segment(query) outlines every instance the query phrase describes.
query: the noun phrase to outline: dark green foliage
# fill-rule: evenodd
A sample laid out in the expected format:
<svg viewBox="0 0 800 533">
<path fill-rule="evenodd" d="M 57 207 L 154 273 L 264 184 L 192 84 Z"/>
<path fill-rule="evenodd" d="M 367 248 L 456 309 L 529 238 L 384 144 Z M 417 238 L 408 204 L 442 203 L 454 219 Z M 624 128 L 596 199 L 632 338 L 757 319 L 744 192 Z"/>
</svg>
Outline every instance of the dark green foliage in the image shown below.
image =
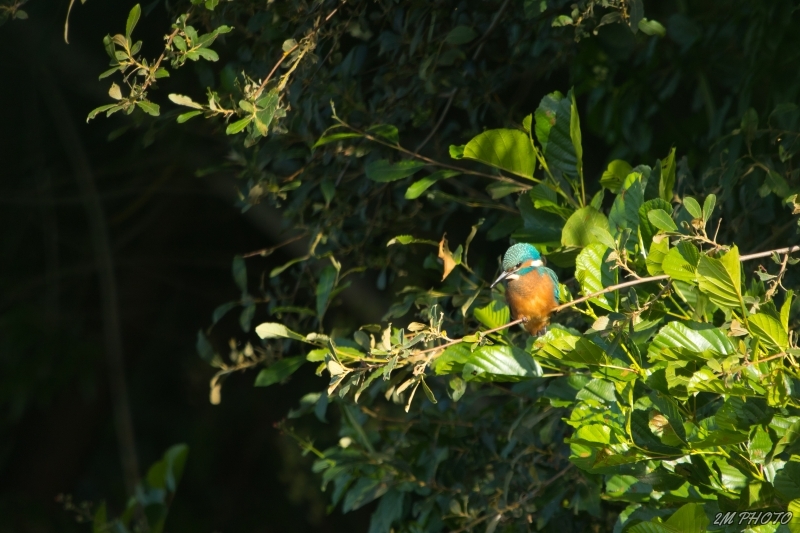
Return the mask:
<svg viewBox="0 0 800 533">
<path fill-rule="evenodd" d="M 115 82 L 109 93 L 117 102 L 92 111 L 161 113 L 149 94 L 166 60 L 175 69 L 200 59 L 221 64 L 212 85 L 168 98 L 190 112 L 168 111 L 181 124 L 201 114 L 212 121 L 200 127 L 231 136 L 229 160 L 202 173 L 236 173 L 243 211 L 262 201 L 281 209 L 287 239 L 301 238 L 304 252 L 262 274 L 256 291 L 242 257 L 234 258 L 233 275 L 243 299 L 217 307 L 209 330 L 198 333 L 199 355 L 219 370 L 211 381 L 213 403 L 221 401 L 221 379 L 235 371 L 264 366 L 254 384 L 266 387 L 286 380 L 308 361 L 331 380 L 327 390 L 309 392 L 290 418 L 312 414 L 337 425 L 339 441 L 319 445 L 287 424 L 282 428 L 318 459 L 314 466 L 335 505 L 347 513 L 378 500 L 369 531 L 607 531 L 705 531 L 718 511 L 798 508 L 798 356 L 792 312 L 793 262 L 783 251 L 755 275 L 738 250 L 779 248 L 796 240 L 798 123 L 798 80 L 779 74 L 799 50 L 790 3 L 744 1 L 654 6 L 655 18 L 647 20 L 642 1 L 578 2 L 276 2 L 269 4 L 198 2 L 178 17 L 160 60 L 141 59 L 130 36 L 140 13 L 132 10 L 125 32 L 106 41 L 114 73 L 137 72 L 126 97 Z M 499 293 L 487 289 L 507 240 L 535 243 L 565 281 L 567 299 L 593 294 L 624 280 L 660 276 L 628 288 L 595 296 L 558 315 L 547 334 L 532 340 L 517 328 L 500 329 L 510 317 Z M 212 326 L 237 306 L 246 338 L 223 357 Z M 365 272 L 376 274 L 375 286 L 393 293 L 386 315 L 359 316 Z M 550 92 L 538 87 L 569 67 L 573 91 Z M 606 143 L 601 156 L 583 141 L 592 135 Z M 257 305 L 272 316 L 253 329 Z"/>
</svg>

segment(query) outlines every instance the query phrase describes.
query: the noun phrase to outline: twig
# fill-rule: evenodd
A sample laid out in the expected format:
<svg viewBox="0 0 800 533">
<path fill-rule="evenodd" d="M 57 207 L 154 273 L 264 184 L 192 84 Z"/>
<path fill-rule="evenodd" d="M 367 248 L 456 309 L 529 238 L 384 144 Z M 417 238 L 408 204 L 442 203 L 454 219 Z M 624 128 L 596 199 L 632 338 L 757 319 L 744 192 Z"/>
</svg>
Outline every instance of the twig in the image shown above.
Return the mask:
<svg viewBox="0 0 800 533">
<path fill-rule="evenodd" d="M 299 47 L 299 42 L 289 50 L 283 53 L 283 54 L 273 67 L 267 76 L 261 84 L 255 94 L 256 98 L 262 93 L 267 84 L 284 60 Z"/>
<path fill-rule="evenodd" d="M 284 60 L 292 54 L 300 45 L 298 41 L 290 50 L 286 51 L 276 63 L 265 79 L 260 85 L 255 94 L 255 98 L 258 98 L 264 89 Z M 332 10 L 324 20 L 323 23 L 328 22 L 338 10 L 340 6 L 338 6 Z"/>
<path fill-rule="evenodd" d="M 755 364 L 757 364 L 768 361 L 780 358 L 783 358 L 787 356 L 787 353 L 783 352 L 766 358 L 750 361 L 741 366 L 743 368 Z"/>
<path fill-rule="evenodd" d="M 393 144 L 373 136 L 339 119 L 339 122 L 345 127 L 361 135 L 366 139 L 396 150 L 407 155 L 425 162 L 428 164 L 457 171 L 463 174 L 473 175 L 514 184 L 523 188 L 523 190 L 528 190 L 532 188 L 530 185 L 524 184 L 516 180 L 503 176 L 498 176 L 475 171 L 452 165 L 447 164 L 418 154 L 397 144 Z M 536 182 L 541 181 L 537 179 L 529 178 Z"/>
<path fill-rule="evenodd" d="M 556 307 L 551 311 L 555 313 L 610 292 L 644 283 L 669 279 L 669 275 L 661 275 L 638 279 L 607 287 L 602 290 L 571 301 Z M 800 251 L 800 246 L 795 246 L 742 256 L 738 259 L 742 262 L 763 257 L 770 257 L 773 253 L 782 254 L 788 254 L 796 251 Z M 463 338 L 452 340 L 444 344 L 424 350 L 415 353 L 415 357 L 409 358 L 410 362 L 416 362 L 421 360 L 418 356 L 440 350 L 464 342 Z M 484 331 L 477 332 L 482 336 L 497 332 L 506 329 L 523 322 L 523 319 L 516 319 L 504 325 Z M 431 356 L 426 359 L 432 359 L 435 357 Z"/>
<path fill-rule="evenodd" d="M 771 256 L 774 253 L 779 255 L 784 254 L 789 254 L 800 250 L 800 246 L 793 246 L 779 249 L 756 253 L 740 256 L 740 261 L 746 261 L 748 260 Z"/>
<path fill-rule="evenodd" d="M 460 529 L 451 531 L 450 533 L 462 533 L 472 529 L 477 525 L 490 518 L 495 518 L 498 514 L 515 510 L 531 499 L 535 497 L 544 489 L 568 473 L 572 469 L 574 465 L 571 463 L 552 477 L 539 485 L 536 488 L 513 504 L 495 512 L 480 517 Z"/>
<path fill-rule="evenodd" d="M 243 253 L 242 258 L 248 258 L 256 256 L 260 256 L 265 257 L 273 252 L 277 249 L 284 246 L 296 241 L 308 235 L 306 231 L 281 243 L 271 247 L 265 248 L 244 254 Z"/>
<path fill-rule="evenodd" d="M 430 140 L 442 124 L 445 117 L 449 109 L 456 94 L 457 89 L 455 88 L 450 91 L 449 97 L 441 114 L 439 119 L 427 136 L 417 147 L 414 151 L 414 153 L 418 153 Z"/>
<path fill-rule="evenodd" d="M 489 27 L 483 35 L 477 44 L 476 50 L 472 57 L 472 60 L 475 61 L 479 55 L 488 37 L 494 30 L 496 28 L 502 14 L 509 4 L 511 0 L 505 0 L 501 6 L 496 13 Z"/>
</svg>

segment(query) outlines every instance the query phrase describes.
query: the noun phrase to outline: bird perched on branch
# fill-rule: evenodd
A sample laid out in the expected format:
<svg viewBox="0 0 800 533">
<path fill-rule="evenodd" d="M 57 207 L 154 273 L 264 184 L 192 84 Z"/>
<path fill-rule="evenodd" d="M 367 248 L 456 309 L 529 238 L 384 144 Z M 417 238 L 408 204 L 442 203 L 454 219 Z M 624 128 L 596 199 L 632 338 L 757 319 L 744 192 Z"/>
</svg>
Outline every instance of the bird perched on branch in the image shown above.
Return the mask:
<svg viewBox="0 0 800 533">
<path fill-rule="evenodd" d="M 492 288 L 505 279 L 507 283 L 506 297 L 513 319 L 523 319 L 523 326 L 525 330 L 534 335 L 542 331 L 548 324 L 550 314 L 559 304 L 559 287 L 557 275 L 551 269 L 544 267 L 545 263 L 540 253 L 535 246 L 525 243 L 519 243 L 510 247 L 505 253 L 502 266 L 504 270 L 491 286 Z"/>
</svg>

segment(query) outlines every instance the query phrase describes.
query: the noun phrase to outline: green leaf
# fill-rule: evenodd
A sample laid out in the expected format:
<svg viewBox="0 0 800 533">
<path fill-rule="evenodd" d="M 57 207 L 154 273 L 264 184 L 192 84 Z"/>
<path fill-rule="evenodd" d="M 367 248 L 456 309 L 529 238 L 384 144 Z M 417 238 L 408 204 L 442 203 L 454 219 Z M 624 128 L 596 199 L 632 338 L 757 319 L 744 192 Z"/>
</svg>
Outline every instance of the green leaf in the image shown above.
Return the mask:
<svg viewBox="0 0 800 533">
<path fill-rule="evenodd" d="M 697 271 L 700 291 L 708 295 L 710 301 L 720 307 L 733 308 L 740 306 L 742 301 L 741 290 L 741 269 L 739 258 L 738 248 L 734 246 L 718 260 L 704 255 L 700 255 Z"/>
<path fill-rule="evenodd" d="M 439 170 L 413 183 L 407 190 L 405 194 L 405 199 L 416 199 L 421 195 L 431 186 L 438 181 L 451 178 L 460 175 L 460 172 L 449 170 Z"/>
<path fill-rule="evenodd" d="M 399 144 L 399 132 L 396 126 L 386 124 L 379 124 L 370 127 L 367 131 L 368 132 L 382 137 L 391 143 L 395 144 Z"/>
<path fill-rule="evenodd" d="M 510 320 L 510 311 L 507 305 L 504 304 L 498 300 L 493 300 L 491 303 L 484 307 L 480 308 L 476 308 L 473 312 L 474 317 L 484 325 L 491 329 L 506 325 Z"/>
<path fill-rule="evenodd" d="M 523 228 L 515 232 L 513 236 L 516 240 L 528 242 L 534 244 L 546 244 L 551 243 L 556 246 L 561 242 L 564 219 L 557 215 L 534 207 L 536 199 L 532 191 L 525 195 L 520 195 L 517 204 L 523 220 Z"/>
<path fill-rule="evenodd" d="M 295 356 L 291 357 L 285 357 L 279 360 L 268 367 L 261 370 L 257 376 L 254 385 L 260 387 L 264 387 L 279 383 L 291 375 L 302 366 L 306 359 L 304 356 Z"/>
<path fill-rule="evenodd" d="M 693 218 L 698 219 L 703 219 L 703 212 L 698 202 L 692 197 L 685 197 L 683 200 L 683 205 Z"/>
<path fill-rule="evenodd" d="M 235 255 L 233 260 L 232 267 L 232 273 L 234 281 L 243 294 L 247 294 L 247 270 L 245 261 L 243 257 L 239 255 Z"/>
<path fill-rule="evenodd" d="M 317 315 L 321 320 L 324 315 L 328 305 L 331 294 L 337 283 L 338 275 L 338 269 L 332 265 L 328 265 L 321 271 L 316 291 L 316 305 Z"/>
<path fill-rule="evenodd" d="M 112 109 L 113 108 L 122 107 L 117 104 L 107 104 L 94 109 L 90 112 L 87 117 L 87 122 L 92 119 L 97 115 L 101 113 Z"/>
<path fill-rule="evenodd" d="M 762 426 L 757 426 L 748 446 L 749 455 L 752 461 L 757 464 L 764 464 L 767 456 L 773 447 L 773 443 L 767 431 Z"/>
<path fill-rule="evenodd" d="M 675 159 L 676 149 L 673 147 L 667 157 L 662 160 L 662 165 L 661 176 L 659 184 L 659 197 L 667 202 L 671 202 L 673 197 L 673 189 L 675 182 L 677 165 Z"/>
<path fill-rule="evenodd" d="M 700 253 L 690 242 L 681 242 L 675 247 L 669 250 L 663 260 L 661 266 L 662 270 L 673 279 L 690 283 L 695 283 L 697 279 L 697 268 L 700 258 Z"/>
<path fill-rule="evenodd" d="M 527 189 L 525 185 L 503 181 L 498 181 L 492 183 L 486 187 L 487 193 L 488 191 L 493 201 L 502 198 L 511 194 L 521 192 Z"/>
<path fill-rule="evenodd" d="M 344 513 L 360 508 L 386 493 L 388 489 L 388 485 L 380 480 L 372 479 L 368 477 L 360 477 L 345 496 L 342 508 Z"/>
<path fill-rule="evenodd" d="M 609 231 L 609 223 L 607 218 L 600 212 L 592 206 L 585 206 L 574 212 L 567 221 L 563 228 L 561 238 L 561 244 L 566 247 L 584 247 L 596 241 L 592 233 L 592 229 L 596 227 Z"/>
<path fill-rule="evenodd" d="M 699 503 L 687 503 L 681 507 L 666 520 L 665 525 L 669 526 L 683 533 L 705 533 L 706 527 L 709 523 L 703 504 Z"/>
<path fill-rule="evenodd" d="M 582 142 L 580 126 L 580 121 L 576 103 L 573 90 L 570 90 L 568 95 L 570 99 L 570 127 L 569 131 L 572 144 L 576 157 L 576 173 L 579 177 L 583 175 L 582 152 Z"/>
<path fill-rule="evenodd" d="M 410 235 L 398 235 L 387 242 L 387 247 L 396 244 L 406 245 L 411 244 L 427 244 L 439 247 L 436 241 L 424 239 L 419 239 L 414 237 Z"/>
<path fill-rule="evenodd" d="M 604 244 L 594 243 L 584 247 L 577 257 L 575 275 L 581 286 L 582 290 L 585 295 L 601 291 L 606 287 L 617 283 L 617 275 L 616 270 L 611 271 L 610 264 L 605 261 L 610 251 Z M 614 294 L 608 293 L 589 300 L 589 301 L 609 311 L 614 311 L 609 297 L 614 298 Z"/>
<path fill-rule="evenodd" d="M 433 366 L 437 375 L 461 373 L 466 381 L 514 381 L 541 376 L 542 371 L 531 355 L 516 347 L 507 345 L 483 345 L 472 352 L 468 343 L 461 343 L 456 345 L 448 347 L 443 354 L 434 361 Z"/>
<path fill-rule="evenodd" d="M 728 356 L 734 353 L 735 349 L 729 338 L 724 331 L 711 325 L 693 322 L 684 323 L 673 321 L 664 326 L 655 337 L 648 347 L 648 357 L 651 361 L 662 360 L 677 360 L 707 359 L 712 356 Z"/>
<path fill-rule="evenodd" d="M 244 306 L 239 318 L 239 322 L 243 332 L 248 333 L 250 330 L 251 323 L 254 316 L 256 309 L 256 304 L 251 300 L 249 301 L 251 302 Z"/>
<path fill-rule="evenodd" d="M 319 138 L 311 148 L 313 150 L 320 146 L 341 140 L 345 139 L 356 138 L 360 138 L 364 136 L 358 133 L 346 132 L 348 133 L 337 133 Z"/>
<path fill-rule="evenodd" d="M 760 339 L 763 347 L 765 347 L 770 355 L 783 351 L 789 347 L 789 341 L 787 332 L 782 325 L 781 322 L 772 316 L 765 313 L 759 313 L 749 317 L 747 321 L 748 328 L 751 334 Z"/>
<path fill-rule="evenodd" d="M 391 527 L 394 522 L 401 519 L 403 509 L 404 493 L 395 489 L 390 489 L 380 500 L 376 509 L 371 516 L 368 533 L 390 533 Z"/>
<path fill-rule="evenodd" d="M 786 501 L 791 500 L 800 499 L 800 463 L 797 459 L 796 455 L 776 474 L 773 484 L 776 491 Z"/>
<path fill-rule="evenodd" d="M 189 107 L 196 109 L 201 110 L 203 109 L 201 105 L 193 101 L 190 97 L 184 95 L 172 93 L 167 96 L 172 102 L 178 105 Z"/>
<path fill-rule="evenodd" d="M 445 39 L 446 44 L 459 45 L 465 44 L 473 40 L 479 34 L 474 30 L 467 26 L 457 26 L 448 33 Z"/>
<path fill-rule="evenodd" d="M 792 290 L 788 290 L 786 293 L 784 302 L 781 307 L 780 312 L 780 318 L 781 324 L 785 332 L 788 334 L 789 330 L 789 319 L 791 311 L 792 303 L 794 294 Z"/>
<path fill-rule="evenodd" d="M 649 211 L 647 214 L 648 220 L 657 228 L 666 232 L 677 232 L 678 229 L 675 223 L 667 212 L 663 209 L 658 208 Z"/>
<path fill-rule="evenodd" d="M 306 340 L 305 336 L 299 334 L 287 328 L 283 324 L 277 323 L 263 323 L 256 327 L 255 331 L 258 336 L 263 339 L 278 338 L 287 338 L 304 341 Z"/>
<path fill-rule="evenodd" d="M 92 519 L 92 529 L 93 533 L 106 533 L 109 529 L 107 522 L 107 511 L 106 504 L 102 503 L 96 510 Z"/>
<path fill-rule="evenodd" d="M 138 107 L 148 114 L 152 116 L 159 116 L 160 112 L 160 109 L 158 105 L 152 102 L 145 100 L 137 101 L 136 104 Z"/>
<path fill-rule="evenodd" d="M 367 179 L 382 183 L 390 182 L 405 178 L 414 174 L 426 165 L 425 163 L 413 160 L 403 160 L 396 163 L 392 163 L 384 159 L 369 162 L 365 167 Z"/>
<path fill-rule="evenodd" d="M 566 98 L 557 91 L 544 97 L 534 115 L 536 125 L 535 130 L 536 136 L 542 147 L 543 153 L 551 171 L 558 170 L 566 174 L 575 176 L 578 163 L 578 159 L 570 133 L 571 127 L 571 114 L 572 102 L 571 98 Z"/>
<path fill-rule="evenodd" d="M 600 182 L 601 186 L 605 187 L 615 194 L 619 192 L 626 178 L 633 170 L 630 164 L 623 160 L 614 160 L 608 164 L 607 170 L 603 172 Z"/>
<path fill-rule="evenodd" d="M 185 113 L 181 114 L 176 118 L 177 123 L 184 123 L 194 117 L 203 113 L 204 112 L 200 111 L 194 110 L 196 111 L 192 111 Z"/>
<path fill-rule="evenodd" d="M 659 198 L 645 201 L 638 209 L 639 229 L 644 247 L 649 248 L 653 240 L 653 236 L 657 234 L 659 229 L 649 219 L 649 212 L 658 209 L 662 210 L 667 213 L 671 212 L 672 208 L 670 204 Z"/>
<path fill-rule="evenodd" d="M 666 272 L 663 269 L 663 263 L 669 251 L 669 242 L 666 238 L 658 242 L 653 241 L 649 248 L 649 252 L 646 259 L 646 265 L 648 273 L 652 276 L 662 275 Z"/>
<path fill-rule="evenodd" d="M 449 145 L 449 153 L 452 159 L 462 159 L 464 156 L 464 151 L 467 145 L 456 146 L 458 145 Z"/>
<path fill-rule="evenodd" d="M 203 361 L 210 362 L 213 360 L 215 353 L 213 347 L 206 336 L 203 330 L 198 330 L 196 345 L 197 352 Z"/>
<path fill-rule="evenodd" d="M 706 198 L 703 205 L 703 218 L 706 224 L 710 220 L 715 206 L 716 200 L 716 196 L 713 194 L 709 194 Z"/>
<path fill-rule="evenodd" d="M 657 21 L 653 20 L 649 20 L 646 18 L 642 18 L 638 24 L 638 29 L 647 35 L 652 36 L 658 36 L 662 38 L 666 36 L 666 30 L 664 26 Z"/>
<path fill-rule="evenodd" d="M 244 118 L 234 122 L 228 125 L 226 129 L 226 134 L 229 135 L 235 134 L 240 132 L 246 128 L 249 123 L 253 120 L 253 116 L 251 115 Z"/>
<path fill-rule="evenodd" d="M 126 37 L 130 38 L 131 35 L 140 17 L 141 13 L 141 8 L 139 4 L 136 4 L 129 13 L 126 24 Z"/>
<path fill-rule="evenodd" d="M 160 489 L 164 489 L 170 493 L 174 493 L 182 476 L 187 458 L 189 449 L 185 444 L 178 444 L 169 448 L 164 454 L 161 460 L 153 464 L 148 471 L 146 478 L 147 482 L 151 488 Z"/>
<path fill-rule="evenodd" d="M 639 209 L 643 205 L 644 197 L 644 190 L 641 180 L 641 174 L 637 173 L 631 173 L 626 179 L 620 192 L 615 199 L 609 214 L 609 227 L 613 235 L 619 236 L 626 229 L 630 229 L 634 237 L 628 241 L 629 245 L 626 247 L 633 251 L 633 246 L 636 242 L 635 236 L 637 235 L 639 223 Z"/>
<path fill-rule="evenodd" d="M 521 131 L 508 129 L 497 129 L 486 131 L 473 138 L 464 148 L 463 154 L 464 158 L 476 160 L 486 164 L 525 178 L 532 178 L 535 166 L 535 153 L 528 135 Z"/>
</svg>

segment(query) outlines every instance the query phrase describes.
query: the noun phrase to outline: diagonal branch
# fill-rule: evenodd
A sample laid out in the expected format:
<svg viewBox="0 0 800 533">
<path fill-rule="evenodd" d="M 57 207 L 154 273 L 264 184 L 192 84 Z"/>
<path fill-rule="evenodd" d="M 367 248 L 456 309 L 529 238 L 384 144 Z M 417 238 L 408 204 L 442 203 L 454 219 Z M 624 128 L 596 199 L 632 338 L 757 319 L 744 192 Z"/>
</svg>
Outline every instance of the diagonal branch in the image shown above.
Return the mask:
<svg viewBox="0 0 800 533">
<path fill-rule="evenodd" d="M 645 283 L 669 279 L 669 275 L 659 275 L 634 280 L 607 287 L 600 291 L 589 294 L 556 307 L 553 312 L 558 312 L 610 292 Z M 800 251 L 800 245 L 778 249 L 741 256 L 739 257 L 740 262 L 771 256 L 773 254 L 789 254 L 796 251 Z M 464 338 L 451 340 L 444 344 L 431 348 L 416 352 L 416 356 L 432 353 L 460 343 L 464 342 Z M 515 325 L 522 323 L 523 319 L 516 319 L 502 326 L 479 332 L 478 333 L 483 336 L 510 328 Z M 432 360 L 437 354 L 435 354 L 422 359 Z M 417 361 L 422 360 L 415 356 L 412 360 Z"/>
</svg>

